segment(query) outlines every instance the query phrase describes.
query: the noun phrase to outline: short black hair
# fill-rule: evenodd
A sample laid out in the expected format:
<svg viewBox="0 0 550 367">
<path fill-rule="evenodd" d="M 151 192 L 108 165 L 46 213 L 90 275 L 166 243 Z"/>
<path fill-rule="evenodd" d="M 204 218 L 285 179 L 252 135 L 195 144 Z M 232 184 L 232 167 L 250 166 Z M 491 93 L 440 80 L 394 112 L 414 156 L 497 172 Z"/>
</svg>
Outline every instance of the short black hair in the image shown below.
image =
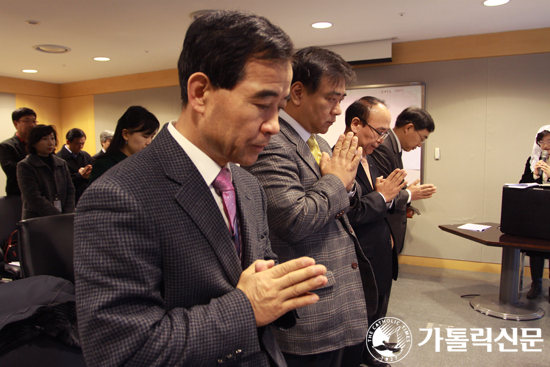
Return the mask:
<svg viewBox="0 0 550 367">
<path fill-rule="evenodd" d="M 411 123 L 413 124 L 416 131 L 424 130 L 425 129 L 431 133 L 435 130 L 435 125 L 433 120 L 430 114 L 426 110 L 416 107 L 408 107 L 399 114 L 396 120 L 395 127 L 399 128 Z"/>
<path fill-rule="evenodd" d="M 56 128 L 52 125 L 47 125 L 39 124 L 34 127 L 29 134 L 27 145 L 26 144 L 27 153 L 33 154 L 37 154 L 36 148 L 33 146 L 37 143 L 45 136 L 47 136 L 53 133 L 57 147 L 58 142 Z"/>
<path fill-rule="evenodd" d="M 190 26 L 187 31 L 178 63 L 178 70 L 181 93 L 182 105 L 187 107 L 188 99 L 187 83 L 189 78 L 193 73 L 202 72 L 207 76 L 214 87 L 231 90 L 244 78 L 245 65 L 250 59 L 273 60 L 290 60 L 293 53 L 293 43 L 285 32 L 265 18 L 247 12 L 237 11 L 216 11 L 199 17 Z"/>
<path fill-rule="evenodd" d="M 13 122 L 18 121 L 23 117 L 25 116 L 32 115 L 36 118 L 37 116 L 34 110 L 31 109 L 26 107 L 21 107 L 23 108 L 19 108 L 12 112 L 12 120 Z"/>
<path fill-rule="evenodd" d="M 319 47 L 313 46 L 298 50 L 294 56 L 292 65 L 293 73 L 292 83 L 301 82 L 304 86 L 309 94 L 315 93 L 318 89 L 322 78 L 325 77 L 332 83 L 337 84 L 344 81 L 347 86 L 354 83 L 356 79 L 356 75 L 351 66 L 339 55 L 329 50 Z"/>
<path fill-rule="evenodd" d="M 376 105 L 381 104 L 387 107 L 386 103 L 382 100 L 372 96 L 365 96 L 354 102 L 346 109 L 345 118 L 345 123 L 347 128 L 350 128 L 353 118 L 358 117 L 361 121 L 364 127 L 370 115 L 371 108 Z"/>
<path fill-rule="evenodd" d="M 113 154 L 121 150 L 126 143 L 125 139 L 123 137 L 123 130 L 125 129 L 132 133 L 139 132 L 145 132 L 149 135 L 155 133 L 159 128 L 160 124 L 155 115 L 150 112 L 145 108 L 141 106 L 130 106 L 119 119 L 113 137 L 105 155 L 99 157 L 101 158 Z"/>
<path fill-rule="evenodd" d="M 70 142 L 73 142 L 74 139 L 86 138 L 86 135 L 83 130 L 82 130 L 78 128 L 74 128 L 70 130 L 69 130 L 66 135 L 66 140 Z"/>
</svg>

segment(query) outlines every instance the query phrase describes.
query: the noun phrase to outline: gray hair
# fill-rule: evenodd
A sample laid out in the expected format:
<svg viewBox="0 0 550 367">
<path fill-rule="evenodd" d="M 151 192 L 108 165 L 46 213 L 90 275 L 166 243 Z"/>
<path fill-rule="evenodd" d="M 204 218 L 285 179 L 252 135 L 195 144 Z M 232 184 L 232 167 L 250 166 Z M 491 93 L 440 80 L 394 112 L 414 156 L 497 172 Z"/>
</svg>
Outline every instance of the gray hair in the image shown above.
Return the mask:
<svg viewBox="0 0 550 367">
<path fill-rule="evenodd" d="M 100 134 L 100 141 L 101 143 L 105 143 L 108 140 L 112 140 L 112 139 L 114 135 L 114 131 L 106 130 Z"/>
</svg>

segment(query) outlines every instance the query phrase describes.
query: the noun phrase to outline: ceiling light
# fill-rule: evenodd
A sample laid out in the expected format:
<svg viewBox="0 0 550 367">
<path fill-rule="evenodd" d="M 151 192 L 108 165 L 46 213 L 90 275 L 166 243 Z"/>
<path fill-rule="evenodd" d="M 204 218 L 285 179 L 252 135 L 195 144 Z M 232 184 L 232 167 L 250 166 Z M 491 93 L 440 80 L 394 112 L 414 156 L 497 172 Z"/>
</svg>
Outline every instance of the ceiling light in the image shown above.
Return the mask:
<svg viewBox="0 0 550 367">
<path fill-rule="evenodd" d="M 110 58 L 106 57 L 94 57 L 94 60 L 97 61 L 110 61 Z"/>
<path fill-rule="evenodd" d="M 27 20 L 26 23 L 30 25 L 39 25 L 40 23 L 40 21 L 34 20 Z"/>
<path fill-rule="evenodd" d="M 313 28 L 320 29 L 328 28 L 332 27 L 332 23 L 328 22 L 316 22 L 311 25 Z"/>
<path fill-rule="evenodd" d="M 29 69 L 26 69 L 22 70 L 22 72 L 27 73 L 35 73 L 39 72 L 37 70 Z"/>
<path fill-rule="evenodd" d="M 497 6 L 505 4 L 509 2 L 509 0 L 486 0 L 482 3 L 486 6 Z"/>
<path fill-rule="evenodd" d="M 37 45 L 33 46 L 34 49 L 41 52 L 57 54 L 64 53 L 71 51 L 71 49 L 65 46 L 56 45 L 48 44 L 45 44 L 41 45 Z"/>
</svg>

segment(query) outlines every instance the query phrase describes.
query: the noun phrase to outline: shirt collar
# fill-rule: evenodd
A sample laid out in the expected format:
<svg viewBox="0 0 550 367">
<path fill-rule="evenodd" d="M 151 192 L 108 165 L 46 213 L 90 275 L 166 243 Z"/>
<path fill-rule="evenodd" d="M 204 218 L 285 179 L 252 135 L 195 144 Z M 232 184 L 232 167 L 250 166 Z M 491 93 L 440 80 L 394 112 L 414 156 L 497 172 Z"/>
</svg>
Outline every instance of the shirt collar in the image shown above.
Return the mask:
<svg viewBox="0 0 550 367">
<path fill-rule="evenodd" d="M 172 136 L 183 149 L 196 167 L 203 178 L 208 185 L 211 185 L 219 173 L 222 168 L 212 159 L 205 153 L 197 147 L 181 134 L 174 126 L 175 121 L 168 122 L 168 130 Z M 231 171 L 228 164 L 226 167 Z"/>
<path fill-rule="evenodd" d="M 402 151 L 402 149 L 399 138 L 397 136 L 393 130 L 394 129 L 390 129 L 391 135 L 392 133 L 397 143 L 398 147 L 398 152 L 401 153 Z"/>
<path fill-rule="evenodd" d="M 306 142 L 312 134 L 307 131 L 303 126 L 287 113 L 283 110 L 281 109 L 279 112 L 279 117 L 280 117 L 288 123 L 299 135 L 302 139 Z"/>
</svg>

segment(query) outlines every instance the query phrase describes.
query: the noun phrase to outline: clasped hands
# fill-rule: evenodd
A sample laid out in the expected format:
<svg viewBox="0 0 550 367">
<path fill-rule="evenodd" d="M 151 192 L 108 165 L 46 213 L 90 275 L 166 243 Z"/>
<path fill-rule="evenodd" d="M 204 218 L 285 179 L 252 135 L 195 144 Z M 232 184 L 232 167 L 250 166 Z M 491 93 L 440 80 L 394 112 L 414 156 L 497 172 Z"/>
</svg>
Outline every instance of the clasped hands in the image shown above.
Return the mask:
<svg viewBox="0 0 550 367">
<path fill-rule="evenodd" d="M 358 146 L 358 138 L 354 136 L 353 132 L 349 132 L 347 135 L 341 134 L 333 150 L 332 158 L 325 152 L 322 153 L 322 157 L 319 164 L 322 176 L 326 174 L 333 174 L 341 180 L 348 192 L 352 189 L 358 166 L 361 160 L 362 154 L 362 148 Z"/>
<path fill-rule="evenodd" d="M 378 192 L 382 194 L 388 203 L 392 201 L 407 184 L 407 181 L 403 181 L 407 173 L 404 169 L 396 169 L 385 179 L 381 176 L 376 178 L 375 189 Z"/>
<path fill-rule="evenodd" d="M 274 321 L 289 311 L 315 303 L 319 300 L 319 296 L 309 292 L 327 284 L 328 280 L 324 275 L 326 271 L 326 267 L 322 265 L 316 265 L 314 258 L 304 257 L 288 261 L 275 266 L 273 260 L 257 260 L 242 273 L 236 288 L 244 292 L 252 306 L 258 328 Z"/>
<path fill-rule="evenodd" d="M 539 177 L 539 169 L 546 173 L 547 176 L 550 177 L 550 167 L 547 163 L 542 160 L 540 160 L 535 164 L 534 171 L 536 176 Z"/>
</svg>

